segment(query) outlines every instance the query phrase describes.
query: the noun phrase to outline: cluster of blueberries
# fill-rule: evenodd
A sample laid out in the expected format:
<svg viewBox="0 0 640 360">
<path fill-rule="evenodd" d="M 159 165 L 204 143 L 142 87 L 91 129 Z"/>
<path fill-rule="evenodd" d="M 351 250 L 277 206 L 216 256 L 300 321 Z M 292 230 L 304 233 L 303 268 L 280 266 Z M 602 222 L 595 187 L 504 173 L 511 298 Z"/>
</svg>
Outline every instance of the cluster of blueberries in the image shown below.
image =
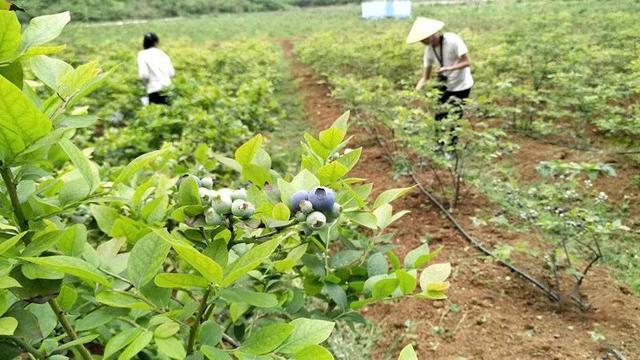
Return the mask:
<svg viewBox="0 0 640 360">
<path fill-rule="evenodd" d="M 210 207 L 204 212 L 206 225 L 224 225 L 225 221 L 224 217 L 230 214 L 243 219 L 249 219 L 255 212 L 255 206 L 251 203 L 247 201 L 247 193 L 245 189 L 231 189 L 227 188 L 213 189 L 214 180 L 210 177 L 205 177 L 200 179 L 192 175 L 188 175 L 196 180 L 199 187 L 198 192 L 203 204 Z"/>
<path fill-rule="evenodd" d="M 290 207 L 296 219 L 301 222 L 305 222 L 311 229 L 319 229 L 327 223 L 335 220 L 340 215 L 341 207 L 336 201 L 336 193 L 332 189 L 325 187 L 316 187 L 309 191 L 301 190 L 294 193 L 290 202 Z"/>
</svg>

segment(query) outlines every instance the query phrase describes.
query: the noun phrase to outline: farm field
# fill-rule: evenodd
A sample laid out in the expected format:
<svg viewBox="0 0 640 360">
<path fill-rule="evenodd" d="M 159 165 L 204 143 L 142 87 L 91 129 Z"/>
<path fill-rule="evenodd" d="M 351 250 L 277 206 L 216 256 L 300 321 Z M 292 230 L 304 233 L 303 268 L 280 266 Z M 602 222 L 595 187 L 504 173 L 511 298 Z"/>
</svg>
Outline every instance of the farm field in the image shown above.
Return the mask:
<svg viewBox="0 0 640 360">
<path fill-rule="evenodd" d="M 31 24 L 18 24 L 13 12 L 0 10 L 0 61 L 0 359 L 542 359 L 640 359 L 640 147 L 640 85 L 639 2 L 626 1 L 510 2 L 415 6 L 413 15 L 440 19 L 467 42 L 475 83 L 461 120 L 434 121 L 439 94 L 432 83 L 416 92 L 424 45 L 404 43 L 413 19 L 361 21 L 357 5 L 245 14 L 230 14 L 124 22 L 80 23 L 62 13 Z M 144 32 L 155 31 L 176 69 L 168 106 L 140 104 L 145 93 L 138 77 L 136 58 Z M 436 149 L 441 141 L 448 143 L 449 158 Z"/>
</svg>

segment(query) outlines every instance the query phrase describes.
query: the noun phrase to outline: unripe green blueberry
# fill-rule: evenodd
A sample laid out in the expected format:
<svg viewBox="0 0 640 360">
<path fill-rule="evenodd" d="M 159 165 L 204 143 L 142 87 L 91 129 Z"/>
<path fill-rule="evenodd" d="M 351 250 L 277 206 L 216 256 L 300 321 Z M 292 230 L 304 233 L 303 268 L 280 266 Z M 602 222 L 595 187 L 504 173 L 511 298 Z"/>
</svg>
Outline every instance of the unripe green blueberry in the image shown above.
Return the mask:
<svg viewBox="0 0 640 360">
<path fill-rule="evenodd" d="M 300 202 L 300 212 L 301 210 L 304 214 L 308 214 L 312 212 L 313 212 L 314 209 L 312 204 L 310 201 L 306 200 Z"/>
<path fill-rule="evenodd" d="M 300 210 L 300 203 L 303 201 L 308 200 L 308 192 L 303 190 L 299 190 L 294 193 L 291 198 L 290 203 L 290 207 L 293 212 L 296 212 Z"/>
<path fill-rule="evenodd" d="M 232 200 L 239 200 L 237 199 L 247 200 L 247 194 L 246 189 L 242 188 L 241 189 L 233 190 L 231 196 Z"/>
<path fill-rule="evenodd" d="M 301 211 L 297 211 L 294 216 L 297 221 L 301 222 L 305 222 L 306 220 L 307 215 Z"/>
<path fill-rule="evenodd" d="M 300 234 L 304 236 L 308 236 L 311 235 L 312 231 L 312 230 L 305 222 L 300 228 Z"/>
<path fill-rule="evenodd" d="M 255 206 L 249 202 L 242 199 L 238 199 L 233 201 L 231 209 L 233 215 L 237 216 L 241 218 L 246 219 L 251 217 L 255 211 Z"/>
<path fill-rule="evenodd" d="M 315 211 L 308 215 L 306 219 L 306 224 L 313 229 L 317 229 L 320 228 L 325 225 L 327 221 L 326 216 L 322 213 L 318 211 Z"/>
<path fill-rule="evenodd" d="M 201 187 L 211 190 L 213 187 L 214 181 L 212 177 L 205 177 L 200 180 Z"/>
<path fill-rule="evenodd" d="M 223 225 L 224 223 L 224 218 L 219 214 L 212 208 L 208 208 L 205 212 L 205 223 L 208 225 Z"/>
<path fill-rule="evenodd" d="M 336 217 L 338 217 L 340 214 L 342 210 L 342 206 L 338 203 L 334 203 L 332 210 L 332 215 Z"/>
<path fill-rule="evenodd" d="M 312 204 L 314 209 L 318 211 L 326 212 L 330 212 L 333 208 L 333 204 L 335 203 L 336 196 L 335 192 L 331 189 L 326 187 L 316 187 L 309 192 L 309 200 Z"/>
<path fill-rule="evenodd" d="M 222 188 L 217 191 L 223 196 L 229 196 L 227 197 L 232 198 L 233 190 L 228 188 Z"/>
<path fill-rule="evenodd" d="M 208 189 L 203 187 L 199 187 L 198 190 L 199 195 L 203 202 L 206 203 L 210 202 L 211 198 L 211 190 Z"/>
<path fill-rule="evenodd" d="M 224 194 L 217 192 L 212 198 L 212 206 L 215 211 L 220 214 L 226 214 L 230 213 L 232 204 L 232 200 L 228 194 Z"/>
</svg>

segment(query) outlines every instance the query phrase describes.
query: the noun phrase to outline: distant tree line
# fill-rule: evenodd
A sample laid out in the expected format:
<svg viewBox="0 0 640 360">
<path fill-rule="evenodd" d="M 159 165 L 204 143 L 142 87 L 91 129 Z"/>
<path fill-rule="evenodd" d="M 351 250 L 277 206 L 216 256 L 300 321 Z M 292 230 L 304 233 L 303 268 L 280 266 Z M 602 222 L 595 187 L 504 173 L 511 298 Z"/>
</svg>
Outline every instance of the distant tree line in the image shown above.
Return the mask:
<svg viewBox="0 0 640 360">
<path fill-rule="evenodd" d="M 17 3 L 24 7 L 30 14 L 46 14 L 70 10 L 75 21 L 102 21 L 138 18 L 156 18 L 218 13 L 232 13 L 282 10 L 294 6 L 304 7 L 333 5 L 360 2 L 355 0 L 69 0 L 65 1 L 57 0 L 18 0 Z"/>
</svg>

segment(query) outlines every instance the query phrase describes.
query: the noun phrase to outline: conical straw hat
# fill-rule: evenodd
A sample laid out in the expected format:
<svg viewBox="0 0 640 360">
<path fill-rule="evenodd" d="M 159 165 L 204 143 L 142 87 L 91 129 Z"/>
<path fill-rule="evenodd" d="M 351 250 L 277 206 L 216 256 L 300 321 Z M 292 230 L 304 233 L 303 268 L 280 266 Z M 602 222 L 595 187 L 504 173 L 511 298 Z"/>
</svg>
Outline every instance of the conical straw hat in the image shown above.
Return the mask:
<svg viewBox="0 0 640 360">
<path fill-rule="evenodd" d="M 437 20 L 422 17 L 418 17 L 415 21 L 407 38 L 406 42 L 410 44 L 420 41 L 429 37 L 437 32 L 445 26 L 444 22 Z"/>
</svg>

